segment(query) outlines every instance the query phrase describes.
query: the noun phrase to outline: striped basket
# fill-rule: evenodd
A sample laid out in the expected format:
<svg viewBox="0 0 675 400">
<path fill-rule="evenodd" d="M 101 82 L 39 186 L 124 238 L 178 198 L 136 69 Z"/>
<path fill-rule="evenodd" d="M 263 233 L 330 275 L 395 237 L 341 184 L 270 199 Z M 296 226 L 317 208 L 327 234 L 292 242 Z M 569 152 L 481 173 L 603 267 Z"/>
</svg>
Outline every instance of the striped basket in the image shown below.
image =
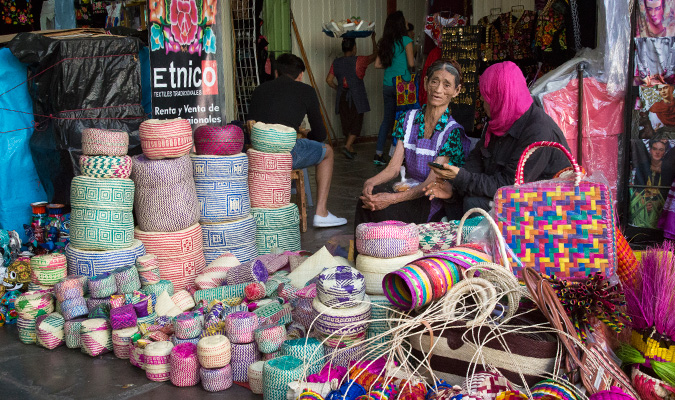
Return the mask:
<svg viewBox="0 0 675 400">
<path fill-rule="evenodd" d="M 37 339 L 37 335 L 35 326 L 36 320 L 32 318 L 28 319 L 20 316 L 17 319 L 17 324 L 19 339 L 22 343 L 27 344 L 35 344 Z"/>
<path fill-rule="evenodd" d="M 255 394 L 263 394 L 263 368 L 266 361 L 257 361 L 257 362 L 250 364 L 248 368 L 248 381 L 251 391 Z"/>
<path fill-rule="evenodd" d="M 141 145 L 144 155 L 153 160 L 168 158 L 175 158 L 183 156 L 189 153 L 193 145 L 191 124 L 190 126 L 190 121 L 180 118 L 166 120 L 150 119 L 141 123 L 139 130 Z"/>
<path fill-rule="evenodd" d="M 417 253 L 419 246 L 419 233 L 417 225 L 413 224 L 408 224 L 398 221 L 385 221 L 373 223 L 362 223 L 357 226 L 355 234 L 355 242 L 358 253 L 377 258 L 392 258 Z"/>
<path fill-rule="evenodd" d="M 209 263 L 202 273 L 195 278 L 195 284 L 198 289 L 204 289 L 215 288 L 225 283 L 228 270 L 240 264 L 240 261 L 232 254 L 228 252 L 224 253 L 215 260 Z M 204 226 L 202 226 L 202 231 L 204 234 Z"/>
<path fill-rule="evenodd" d="M 295 129 L 279 124 L 268 124 L 260 122 L 256 122 L 251 130 L 251 142 L 255 150 L 268 153 L 284 153 L 292 150 L 296 143 L 297 133 Z"/>
<path fill-rule="evenodd" d="M 79 318 L 77 319 L 69 320 L 65 321 L 64 326 L 64 336 L 65 342 L 67 347 L 73 349 L 77 348 L 81 348 L 82 344 L 80 333 L 82 322 L 86 320 L 83 318 Z"/>
<path fill-rule="evenodd" d="M 202 250 L 202 234 L 200 225 L 196 224 L 186 229 L 174 232 L 149 232 L 136 228 L 135 236 L 144 243 L 149 253 L 157 255 L 159 264 L 161 279 L 172 281 L 174 288 L 181 289 L 193 283 L 196 276 L 201 273 L 206 265 Z"/>
<path fill-rule="evenodd" d="M 113 351 L 115 356 L 120 359 L 130 359 L 130 349 L 131 337 L 139 331 L 137 327 L 134 326 L 126 328 L 112 331 L 112 337 Z"/>
<path fill-rule="evenodd" d="M 244 134 L 242 129 L 236 125 L 231 124 L 223 126 L 201 126 L 195 129 L 194 134 L 194 141 L 196 153 L 200 155 L 215 155 L 220 156 L 233 155 L 242 151 L 244 143 Z"/>
<path fill-rule="evenodd" d="M 140 281 L 142 286 L 152 285 L 158 283 L 160 280 L 159 263 L 156 255 L 151 254 L 147 254 L 136 259 L 136 267 L 138 271 Z"/>
<path fill-rule="evenodd" d="M 230 366 L 231 364 L 233 375 L 233 380 L 236 382 L 248 382 L 248 367 L 255 362 L 260 360 L 260 355 L 257 349 L 256 342 L 241 344 L 231 343 L 232 356 Z"/>
<path fill-rule="evenodd" d="M 92 310 L 100 305 L 104 304 L 110 307 L 111 302 L 111 298 L 110 297 L 100 298 L 87 297 L 85 298 L 87 305 L 88 310 Z"/>
<path fill-rule="evenodd" d="M 369 325 L 369 330 L 384 332 L 390 329 L 389 324 L 386 320 L 390 318 L 399 318 L 400 316 L 396 313 L 397 309 L 393 306 L 387 297 L 383 295 L 370 295 L 369 297 L 371 304 L 371 321 Z"/>
<path fill-rule="evenodd" d="M 351 347 L 336 348 L 324 345 L 325 358 L 324 361 L 333 365 L 349 368 L 351 362 L 361 360 L 366 354 L 367 347 L 362 342 L 361 344 L 357 344 Z"/>
<path fill-rule="evenodd" d="M 159 382 L 168 381 L 170 378 L 171 367 L 170 360 L 170 355 L 174 345 L 168 341 L 159 341 L 147 344 L 144 350 L 144 357 L 146 376 L 151 381 Z"/>
<path fill-rule="evenodd" d="M 227 277 L 226 280 L 228 285 L 241 284 L 247 284 L 253 282 L 267 282 L 269 275 L 263 263 L 258 260 L 253 260 L 230 269 L 227 273 Z"/>
<path fill-rule="evenodd" d="M 171 298 L 175 305 L 182 311 L 186 311 L 191 309 L 195 306 L 195 302 L 192 296 L 187 290 L 180 290 L 175 293 Z"/>
<path fill-rule="evenodd" d="M 132 159 L 128 156 L 94 156 L 82 155 L 79 160 L 80 168 L 82 175 L 95 178 L 129 178 L 132 167 Z"/>
<path fill-rule="evenodd" d="M 178 345 L 184 343 L 188 343 L 192 344 L 197 345 L 200 339 L 200 337 L 190 338 L 184 339 L 178 338 L 174 335 L 171 335 L 170 340 L 174 345 Z"/>
<path fill-rule="evenodd" d="M 128 248 L 132 245 L 133 237 L 133 216 L 132 212 L 135 189 L 134 182 L 128 179 L 112 179 L 93 178 L 85 176 L 78 176 L 72 179 L 70 197 L 72 206 L 70 224 L 70 244 L 80 249 L 102 251 Z"/>
<path fill-rule="evenodd" d="M 404 267 L 408 264 L 424 256 L 423 251 L 417 251 L 416 253 L 409 255 L 386 259 L 373 257 L 361 254 L 356 257 L 356 268 L 362 273 L 364 277 L 367 294 L 379 295 L 383 295 L 384 291 L 382 285 L 383 280 L 386 274 L 396 271 Z"/>
<path fill-rule="evenodd" d="M 251 213 L 256 221 L 256 245 L 260 255 L 269 254 L 274 247 L 287 251 L 297 251 L 301 250 L 301 240 L 299 226 L 299 214 L 297 206 L 293 203 L 283 207 L 274 209 L 256 208 L 251 208 Z"/>
<path fill-rule="evenodd" d="M 54 311 L 54 305 L 52 291 L 41 290 L 39 291 L 31 291 L 23 293 L 17 297 L 14 304 L 19 317 L 26 319 L 35 319 L 39 316 L 49 314 Z"/>
<path fill-rule="evenodd" d="M 240 344 L 254 342 L 254 333 L 259 324 L 257 315 L 250 312 L 237 312 L 227 315 L 225 322 L 225 327 L 229 340 L 233 343 Z"/>
<path fill-rule="evenodd" d="M 171 374 L 170 379 L 173 385 L 180 387 L 193 386 L 200 382 L 199 369 L 199 363 L 197 355 L 197 345 L 190 343 L 182 343 L 175 346 L 171 351 L 170 356 Z"/>
<path fill-rule="evenodd" d="M 109 323 L 106 319 L 98 318 L 88 319 L 82 322 L 81 327 L 80 335 L 82 343 L 82 352 L 93 357 L 106 353 L 111 352 L 113 349 L 111 332 Z"/>
<path fill-rule="evenodd" d="M 316 287 L 317 296 L 320 302 L 329 307 L 340 308 L 352 308 L 357 306 L 365 297 L 365 285 L 364 276 L 357 270 L 349 266 L 326 267 L 318 276 Z"/>
<path fill-rule="evenodd" d="M 134 264 L 136 259 L 141 256 L 145 255 L 146 251 L 145 247 L 141 241 L 134 239 L 131 243 L 130 247 L 122 249 L 105 251 L 89 251 L 80 249 L 70 244 L 66 247 L 66 255 L 69 275 L 82 275 L 87 277 L 91 277 L 105 273 L 110 272 L 119 267 Z"/>
<path fill-rule="evenodd" d="M 141 292 L 149 296 L 153 295 L 157 298 L 161 294 L 164 292 L 167 292 L 169 296 L 173 296 L 174 292 L 174 287 L 171 281 L 165 280 L 161 280 L 155 284 L 144 286 L 141 290 Z"/>
<path fill-rule="evenodd" d="M 59 303 L 60 305 L 61 313 L 65 320 L 68 321 L 80 317 L 87 316 L 89 311 L 84 297 L 75 297 L 77 298 L 67 299 Z"/>
<path fill-rule="evenodd" d="M 292 157 L 290 153 L 282 153 L 276 154 L 268 153 L 264 153 L 251 149 L 247 152 L 249 159 L 249 175 L 248 179 L 250 195 L 251 206 L 261 208 L 278 208 L 288 205 L 290 201 L 291 185 Z"/>
<path fill-rule="evenodd" d="M 58 313 L 55 312 L 50 314 L 41 316 L 36 319 L 36 325 L 37 343 L 41 346 L 51 350 L 56 348 L 65 344 L 64 337 L 64 327 L 65 319 Z"/>
<path fill-rule="evenodd" d="M 260 300 L 265 297 L 266 288 L 264 283 L 260 282 L 254 282 L 246 285 L 245 290 L 245 295 L 246 299 L 251 301 Z"/>
<path fill-rule="evenodd" d="M 82 131 L 81 141 L 83 154 L 91 156 L 93 155 L 114 156 L 123 156 L 127 154 L 129 142 L 129 134 L 123 131 L 92 128 L 87 128 Z"/>
<path fill-rule="evenodd" d="M 367 330 L 371 314 L 370 312 L 371 306 L 369 297 L 365 296 L 363 302 L 356 307 L 344 309 L 336 309 L 330 308 L 321 303 L 317 297 L 313 301 L 312 306 L 318 314 L 314 322 L 314 326 L 317 332 L 326 335 L 333 335 L 338 337 L 341 335 L 354 335 L 362 333 Z"/>
<path fill-rule="evenodd" d="M 100 299 L 107 298 L 112 295 L 116 293 L 117 289 L 116 281 L 114 274 L 110 273 L 106 273 L 89 278 L 88 283 L 89 291 L 91 298 L 95 298 Z"/>
<path fill-rule="evenodd" d="M 141 289 L 141 284 L 138 272 L 134 265 L 128 265 L 130 266 L 121 267 L 114 270 L 114 277 L 116 282 L 117 290 L 117 294 L 130 294 L 137 290 Z"/>
<path fill-rule="evenodd" d="M 324 358 L 324 348 L 320 341 L 315 338 L 309 338 L 303 337 L 295 339 L 286 340 L 281 347 L 281 355 L 292 356 L 301 360 L 305 363 L 307 370 L 306 375 L 316 374 L 320 372 L 325 362 Z"/>
<path fill-rule="evenodd" d="M 66 277 L 67 273 L 67 264 L 65 255 L 58 253 L 54 253 L 50 254 L 34 256 L 30 259 L 31 273 L 31 281 L 36 284 L 41 285 L 55 285 Z"/>
<path fill-rule="evenodd" d="M 157 297 L 157 301 L 155 307 L 155 312 L 160 316 L 165 316 L 174 317 L 179 315 L 183 312 L 174 304 L 167 292 L 163 292 Z"/>
<path fill-rule="evenodd" d="M 262 360 L 264 361 L 268 361 L 281 356 L 280 350 L 276 352 L 270 353 L 266 353 L 262 354 Z"/>
<path fill-rule="evenodd" d="M 256 329 L 254 334 L 257 345 L 260 352 L 265 354 L 277 352 L 286 339 L 286 330 L 284 325 L 269 325 Z"/>
<path fill-rule="evenodd" d="M 202 367 L 211 369 L 216 368 L 221 368 L 229 364 L 231 360 L 231 347 L 229 339 L 226 336 L 218 334 L 213 336 L 204 337 L 200 339 L 197 345 L 197 349 L 199 361 Z"/>
<path fill-rule="evenodd" d="M 195 303 L 205 299 L 209 303 L 215 300 L 235 299 L 239 299 L 239 303 L 243 299 L 245 295 L 244 293 L 246 284 L 237 284 L 239 285 L 225 286 L 220 286 L 215 288 L 199 290 L 194 294 Z"/>
<path fill-rule="evenodd" d="M 243 153 L 230 156 L 213 156 L 191 155 L 192 164 L 197 196 L 200 204 L 200 223 L 217 223 L 237 220 L 249 215 L 250 205 L 248 186 L 248 157 Z"/>
<path fill-rule="evenodd" d="M 231 387 L 233 383 L 232 369 L 230 365 L 226 365 L 222 367 L 214 369 L 209 369 L 202 367 L 200 369 L 200 376 L 203 388 L 209 392 L 217 392 L 225 390 Z"/>
<path fill-rule="evenodd" d="M 291 356 L 280 356 L 268 361 L 263 365 L 263 395 L 265 400 L 285 400 L 288 389 L 288 384 L 294 381 L 301 379 L 304 371 L 302 360 Z"/>
<path fill-rule="evenodd" d="M 185 229 L 197 223 L 199 219 L 200 211 L 192 171 L 191 161 L 189 156 L 166 160 L 150 160 L 143 155 L 133 157 L 133 168 L 131 177 L 136 184 L 136 194 L 134 200 L 134 209 L 136 214 L 138 226 L 142 231 L 173 232 Z"/>
<path fill-rule="evenodd" d="M 240 220 L 229 222 L 214 224 L 202 224 L 202 233 L 204 253 L 208 264 L 212 262 L 219 256 L 228 252 L 236 256 L 236 257 L 241 264 L 257 256 L 256 243 L 256 220 L 250 215 Z"/>
<path fill-rule="evenodd" d="M 195 312 L 186 312 L 179 315 L 175 318 L 173 323 L 175 335 L 178 339 L 190 339 L 197 338 L 201 335 L 202 329 L 202 323 L 200 314 Z"/>
<path fill-rule="evenodd" d="M 113 330 L 120 330 L 137 326 L 137 316 L 133 304 L 128 304 L 120 307 L 112 308 L 110 311 L 110 325 Z"/>
</svg>

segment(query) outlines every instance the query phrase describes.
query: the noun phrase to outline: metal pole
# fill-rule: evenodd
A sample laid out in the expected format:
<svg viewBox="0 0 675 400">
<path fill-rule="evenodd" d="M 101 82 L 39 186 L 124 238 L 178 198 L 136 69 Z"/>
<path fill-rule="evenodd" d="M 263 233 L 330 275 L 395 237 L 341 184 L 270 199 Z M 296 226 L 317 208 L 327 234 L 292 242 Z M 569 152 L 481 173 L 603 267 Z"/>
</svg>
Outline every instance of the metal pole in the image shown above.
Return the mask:
<svg viewBox="0 0 675 400">
<path fill-rule="evenodd" d="M 583 80 L 584 76 L 584 72 L 586 68 L 586 62 L 582 62 L 577 65 L 578 89 L 578 118 L 577 125 L 578 129 L 577 138 L 577 163 L 582 167 L 583 157 L 583 91 L 584 85 Z"/>
</svg>

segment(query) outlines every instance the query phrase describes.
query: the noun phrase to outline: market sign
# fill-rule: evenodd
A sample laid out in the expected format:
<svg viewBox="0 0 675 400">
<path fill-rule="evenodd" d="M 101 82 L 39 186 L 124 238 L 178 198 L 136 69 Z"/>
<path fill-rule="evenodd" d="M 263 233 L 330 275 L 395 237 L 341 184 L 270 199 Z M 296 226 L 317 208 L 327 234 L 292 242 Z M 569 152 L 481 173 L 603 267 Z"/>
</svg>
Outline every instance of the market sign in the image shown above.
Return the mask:
<svg viewBox="0 0 675 400">
<path fill-rule="evenodd" d="M 223 106 L 219 92 L 217 53 L 218 49 L 216 40 L 222 27 L 216 24 L 217 0 L 149 0 L 148 5 L 149 35 L 152 90 L 152 118 L 162 119 L 181 118 L 188 119 L 193 126 L 208 124 L 220 125 L 224 122 Z"/>
</svg>

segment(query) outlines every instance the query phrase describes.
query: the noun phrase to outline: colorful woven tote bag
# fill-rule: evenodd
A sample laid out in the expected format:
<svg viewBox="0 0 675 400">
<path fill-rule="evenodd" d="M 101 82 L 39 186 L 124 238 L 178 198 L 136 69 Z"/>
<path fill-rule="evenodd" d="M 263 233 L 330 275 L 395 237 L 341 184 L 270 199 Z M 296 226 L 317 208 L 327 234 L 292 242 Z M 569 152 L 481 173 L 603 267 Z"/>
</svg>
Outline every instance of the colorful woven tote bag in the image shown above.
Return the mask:
<svg viewBox="0 0 675 400">
<path fill-rule="evenodd" d="M 533 143 L 526 148 L 518 163 L 514 186 L 501 187 L 494 197 L 496 221 L 506 242 L 525 267 L 531 267 L 543 274 L 560 278 L 583 277 L 599 272 L 608 278 L 615 274 L 616 258 L 615 226 L 613 217 L 611 192 L 605 184 L 582 179 L 581 169 L 567 149 L 559 143 L 541 141 Z M 558 179 L 528 183 L 523 183 L 524 168 L 527 160 L 538 148 L 552 147 L 563 151 L 570 161 L 574 170 L 574 180 Z M 513 271 L 517 277 L 522 267 L 513 263 Z"/>
</svg>

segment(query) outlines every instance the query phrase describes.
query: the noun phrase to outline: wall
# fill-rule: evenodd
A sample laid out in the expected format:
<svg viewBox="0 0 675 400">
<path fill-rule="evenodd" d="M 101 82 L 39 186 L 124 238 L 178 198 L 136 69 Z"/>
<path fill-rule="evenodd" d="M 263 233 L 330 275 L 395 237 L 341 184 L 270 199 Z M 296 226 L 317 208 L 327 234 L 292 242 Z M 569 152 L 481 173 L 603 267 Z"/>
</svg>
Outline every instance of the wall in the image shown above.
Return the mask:
<svg viewBox="0 0 675 400">
<path fill-rule="evenodd" d="M 321 96 L 327 109 L 329 118 L 337 138 L 342 138 L 340 121 L 334 111 L 335 105 L 335 91 L 324 82 L 333 59 L 342 55 L 340 40 L 328 37 L 321 30 L 322 23 L 332 20 L 339 20 L 355 16 L 359 16 L 364 19 L 376 22 L 376 35 L 380 39 L 386 17 L 387 0 L 348 0 L 340 1 L 292 0 L 291 5 L 308 60 L 312 70 Z M 383 111 L 382 106 L 382 88 L 383 70 L 375 69 L 371 64 L 364 79 L 371 107 L 371 111 L 365 115 L 362 136 L 376 136 L 380 125 Z M 408 21 L 415 26 L 416 35 L 422 35 L 426 9 L 426 0 L 398 0 L 398 9 L 402 10 Z M 370 39 L 357 39 L 358 55 L 369 55 L 372 51 Z M 293 37 L 293 53 L 301 56 L 295 37 Z M 305 75 L 304 82 L 310 84 L 309 78 Z"/>
</svg>

